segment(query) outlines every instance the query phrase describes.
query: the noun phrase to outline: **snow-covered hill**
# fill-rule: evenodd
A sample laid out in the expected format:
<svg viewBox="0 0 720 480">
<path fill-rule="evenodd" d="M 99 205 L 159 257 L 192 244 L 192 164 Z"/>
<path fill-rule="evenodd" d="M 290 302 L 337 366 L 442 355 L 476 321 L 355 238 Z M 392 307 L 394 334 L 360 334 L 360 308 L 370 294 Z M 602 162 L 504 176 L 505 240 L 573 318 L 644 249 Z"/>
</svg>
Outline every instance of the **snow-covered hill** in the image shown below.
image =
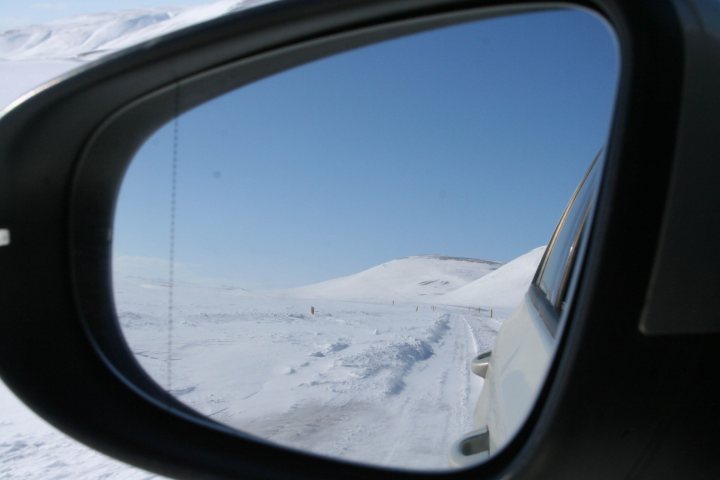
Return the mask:
<svg viewBox="0 0 720 480">
<path fill-rule="evenodd" d="M 527 290 L 530 283 L 545 250 L 545 246 L 536 248 L 525 254 L 518 257 L 485 276 L 443 296 L 438 302 L 449 305 L 457 305 L 475 307 L 487 307 L 511 309 L 518 305 Z"/>
<path fill-rule="evenodd" d="M 88 62 L 117 51 L 176 30 L 211 19 L 218 16 L 255 6 L 273 0 L 220 0 L 211 3 L 189 7 L 132 9 L 116 12 L 91 14 L 67 18 L 40 25 L 21 26 L 0 32 L 0 111 L 16 99 L 40 85 Z"/>
<path fill-rule="evenodd" d="M 269 0 L 220 0 L 210 4 L 181 8 L 152 8 L 124 10 L 119 12 L 90 14 L 58 20 L 42 25 L 32 25 L 0 32 L 0 60 L 89 60 L 176 30 L 229 13 L 267 2 Z"/>
<path fill-rule="evenodd" d="M 439 296 L 455 290 L 490 273 L 502 265 L 498 262 L 474 259 L 439 256 L 412 256 L 391 261 L 355 274 L 319 283 L 278 292 L 284 296 L 299 298 L 309 298 L 362 301 L 389 303 L 393 301 L 410 302 L 436 302 Z"/>
</svg>

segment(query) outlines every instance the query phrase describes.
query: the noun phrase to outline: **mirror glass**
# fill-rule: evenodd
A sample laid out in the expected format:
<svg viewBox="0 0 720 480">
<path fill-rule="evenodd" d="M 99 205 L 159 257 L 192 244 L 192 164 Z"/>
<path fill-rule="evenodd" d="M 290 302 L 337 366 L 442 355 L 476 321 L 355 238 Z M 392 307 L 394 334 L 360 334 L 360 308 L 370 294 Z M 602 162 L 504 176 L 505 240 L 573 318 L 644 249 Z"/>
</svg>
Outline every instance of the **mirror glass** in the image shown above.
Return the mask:
<svg viewBox="0 0 720 480">
<path fill-rule="evenodd" d="M 523 327 L 506 350 L 528 359 L 534 373 L 516 370 L 506 378 L 498 365 L 482 366 L 482 358 L 495 358 L 495 340 L 521 303 L 554 230 L 577 185 L 608 137 L 619 70 L 619 58 L 614 34 L 600 18 L 582 10 L 556 9 L 484 19 L 416 34 L 341 53 L 279 73 L 233 91 L 182 114 L 153 134 L 137 153 L 125 177 L 117 204 L 113 246 L 113 269 L 117 316 L 131 351 L 150 376 L 177 399 L 214 420 L 277 444 L 342 459 L 413 469 L 444 469 L 463 465 L 450 458 L 460 439 L 489 425 L 475 414 L 484 383 L 501 386 L 522 380 L 514 395 L 491 394 L 494 412 L 512 411 L 517 420 L 531 407 L 538 385 L 551 354 L 524 346 L 523 335 L 540 335 L 551 348 L 555 337 Z M 496 420 L 488 435 L 475 440 L 478 450 L 490 454 L 508 440 L 518 425 Z"/>
</svg>

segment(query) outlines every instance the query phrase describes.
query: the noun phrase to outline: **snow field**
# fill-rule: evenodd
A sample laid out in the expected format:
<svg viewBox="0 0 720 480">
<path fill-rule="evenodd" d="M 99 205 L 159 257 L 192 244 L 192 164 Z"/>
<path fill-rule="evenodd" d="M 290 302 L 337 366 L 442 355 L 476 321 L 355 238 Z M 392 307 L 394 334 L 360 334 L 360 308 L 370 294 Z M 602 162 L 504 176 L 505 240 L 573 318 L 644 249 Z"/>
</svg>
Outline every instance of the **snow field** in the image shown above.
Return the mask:
<svg viewBox="0 0 720 480">
<path fill-rule="evenodd" d="M 200 412 L 220 422 L 278 444 L 348 460 L 415 469 L 444 469 L 451 444 L 473 427 L 472 418 L 483 380 L 471 374 L 467 364 L 480 350 L 491 348 L 505 314 L 513 307 L 506 302 L 522 298 L 542 253 L 542 247 L 505 265 L 492 262 L 436 256 L 409 257 L 391 261 L 355 274 L 299 288 L 257 293 L 225 287 L 198 286 L 179 282 L 173 286 L 172 352 L 168 353 L 168 283 L 124 275 L 116 279 L 115 290 L 119 318 L 128 342 L 140 363 L 161 386 L 170 390 L 178 399 Z M 498 300 L 483 306 L 458 305 L 454 293 Z M 492 275 L 493 282 L 481 282 Z"/>
<path fill-rule="evenodd" d="M 171 391 L 183 402 L 220 422 L 279 444 L 346 459 L 407 468 L 447 468 L 447 454 L 451 444 L 463 433 L 472 429 L 472 411 L 483 380 L 470 374 L 467 364 L 477 351 L 478 343 L 491 344 L 500 322 L 475 309 L 424 305 L 327 301 L 311 304 L 309 300 L 253 298 L 244 296 L 231 301 L 220 299 L 218 309 L 198 311 L 192 302 L 178 305 L 174 316 Z M 128 286 L 119 302 L 121 322 L 128 341 L 141 364 L 160 385 L 167 387 L 167 339 L 166 320 L 158 316 L 155 307 L 130 300 L 135 297 Z M 232 298 L 232 292 L 218 290 L 217 295 Z M 189 299 L 186 291 L 178 296 Z M 317 314 L 309 315 L 311 305 Z"/>
</svg>

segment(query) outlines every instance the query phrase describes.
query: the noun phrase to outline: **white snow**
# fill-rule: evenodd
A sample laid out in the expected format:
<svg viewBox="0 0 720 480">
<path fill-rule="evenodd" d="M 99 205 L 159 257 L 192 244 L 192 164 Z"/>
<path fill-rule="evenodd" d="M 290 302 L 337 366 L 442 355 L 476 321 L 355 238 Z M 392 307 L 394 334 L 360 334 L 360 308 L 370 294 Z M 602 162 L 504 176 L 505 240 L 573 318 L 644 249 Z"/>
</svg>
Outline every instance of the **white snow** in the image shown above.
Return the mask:
<svg viewBox="0 0 720 480">
<path fill-rule="evenodd" d="M 483 330 L 485 320 L 479 311 L 460 308 L 433 310 L 431 306 L 375 304 L 326 300 L 315 304 L 298 299 L 267 299 L 233 295 L 231 291 L 205 290 L 196 297 L 192 287 L 182 287 L 175 293 L 179 299 L 175 307 L 171 360 L 172 378 L 170 390 L 182 401 L 217 420 L 274 442 L 346 459 L 413 468 L 446 468 L 450 443 L 471 426 L 473 401 L 479 393 L 480 379 L 470 377 L 466 364 L 478 350 L 470 325 L 494 335 L 499 323 L 493 322 Z M 119 315 L 128 341 L 141 364 L 165 388 L 168 365 L 165 293 L 126 285 L 119 295 Z"/>
<path fill-rule="evenodd" d="M 507 313 L 518 305 L 527 290 L 539 263 L 545 250 L 545 245 L 534 249 L 527 253 L 511 261 L 485 276 L 443 296 L 442 303 L 456 305 L 502 309 Z"/>
<path fill-rule="evenodd" d="M 0 32 L 0 60 L 24 60 L 71 59 L 82 60 L 95 59 L 107 54 L 194 24 L 209 20 L 218 16 L 265 3 L 270 0 L 221 0 L 209 4 L 188 7 L 131 9 L 116 12 L 90 14 L 58 20 L 41 25 L 32 25 Z"/>
<path fill-rule="evenodd" d="M 391 261 L 353 275 L 294 289 L 284 290 L 283 295 L 302 298 L 340 298 L 346 300 L 361 300 L 391 302 L 392 300 L 401 301 L 434 302 L 438 296 L 454 290 L 498 268 L 502 264 L 498 262 L 470 259 L 449 258 L 438 256 L 415 256 Z"/>
<path fill-rule="evenodd" d="M 132 9 L 109 13 L 98 13 L 67 18 L 40 25 L 32 25 L 0 31 L 0 103 L 0 110 L 11 104 L 14 100 L 54 78 L 70 71 L 75 68 L 114 52 L 180 29 L 229 13 L 266 3 L 273 0 L 220 0 L 207 4 L 188 7 Z"/>
<path fill-rule="evenodd" d="M 506 275 L 494 275 L 505 268 L 494 262 L 433 256 L 408 257 L 389 262 L 356 274 L 304 287 L 256 294 L 241 289 L 203 287 L 181 282 L 173 287 L 172 351 L 168 353 L 168 284 L 136 277 L 116 278 L 116 297 L 119 318 L 129 344 L 142 366 L 164 387 L 169 389 L 183 402 L 221 422 L 279 444 L 345 459 L 404 468 L 445 469 L 450 445 L 464 433 L 473 429 L 472 416 L 483 380 L 470 374 L 467 363 L 480 350 L 490 348 L 506 312 L 502 308 L 490 319 L 490 310 L 474 300 L 471 305 L 447 305 L 446 297 L 493 275 L 501 285 L 515 290 L 495 304 L 507 306 L 509 297 L 520 298 L 532 275 L 531 264 L 540 258 L 536 250 L 510 263 Z M 492 290 L 492 282 L 487 282 L 486 292 Z"/>
</svg>

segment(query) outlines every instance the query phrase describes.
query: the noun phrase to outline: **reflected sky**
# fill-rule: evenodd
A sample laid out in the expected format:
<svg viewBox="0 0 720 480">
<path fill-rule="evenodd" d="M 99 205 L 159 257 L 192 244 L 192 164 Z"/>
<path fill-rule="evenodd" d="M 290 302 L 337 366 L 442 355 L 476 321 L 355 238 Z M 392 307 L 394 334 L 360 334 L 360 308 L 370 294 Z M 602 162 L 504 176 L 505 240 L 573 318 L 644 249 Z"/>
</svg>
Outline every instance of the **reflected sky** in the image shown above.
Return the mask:
<svg viewBox="0 0 720 480">
<path fill-rule="evenodd" d="M 175 254 L 180 279 L 225 282 L 248 288 L 273 288 L 300 285 L 356 272 L 392 259 L 410 255 L 437 254 L 507 261 L 547 242 L 571 193 L 607 137 L 620 63 L 613 34 L 598 18 L 581 11 L 560 10 L 480 21 L 424 33 L 348 52 L 284 72 L 225 95 L 182 116 L 178 123 L 178 169 Z M 169 256 L 170 192 L 174 125 L 169 124 L 147 141 L 131 166 L 122 189 L 117 212 L 114 253 L 126 267 L 131 262 L 151 272 Z"/>
</svg>

